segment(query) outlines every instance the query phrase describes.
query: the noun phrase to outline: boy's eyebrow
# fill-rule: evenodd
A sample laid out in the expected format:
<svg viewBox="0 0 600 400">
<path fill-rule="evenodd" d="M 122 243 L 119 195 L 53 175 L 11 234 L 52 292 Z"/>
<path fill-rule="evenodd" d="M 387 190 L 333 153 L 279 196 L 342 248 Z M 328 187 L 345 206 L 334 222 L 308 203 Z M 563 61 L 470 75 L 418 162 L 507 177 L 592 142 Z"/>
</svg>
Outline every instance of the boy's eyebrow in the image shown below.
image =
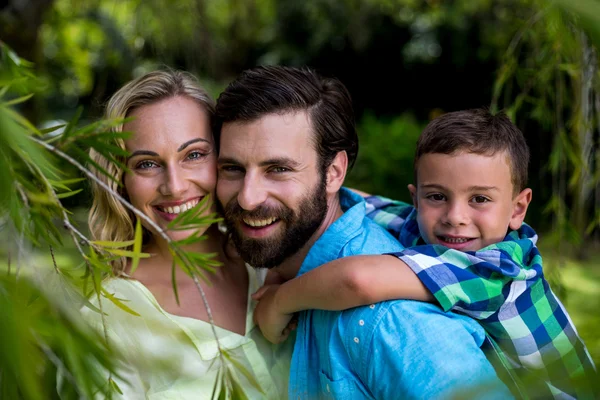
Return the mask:
<svg viewBox="0 0 600 400">
<path fill-rule="evenodd" d="M 470 192 L 471 191 L 497 191 L 501 190 L 497 187 L 493 186 L 473 186 L 469 187 Z"/>
<path fill-rule="evenodd" d="M 476 185 L 478 186 L 470 186 L 467 190 L 471 192 L 477 191 L 481 192 L 496 191 L 500 191 L 499 187 L 493 186 L 482 186 Z M 448 189 L 448 188 L 442 185 L 438 184 L 422 184 L 421 187 L 427 189 L 449 190 Z"/>
</svg>

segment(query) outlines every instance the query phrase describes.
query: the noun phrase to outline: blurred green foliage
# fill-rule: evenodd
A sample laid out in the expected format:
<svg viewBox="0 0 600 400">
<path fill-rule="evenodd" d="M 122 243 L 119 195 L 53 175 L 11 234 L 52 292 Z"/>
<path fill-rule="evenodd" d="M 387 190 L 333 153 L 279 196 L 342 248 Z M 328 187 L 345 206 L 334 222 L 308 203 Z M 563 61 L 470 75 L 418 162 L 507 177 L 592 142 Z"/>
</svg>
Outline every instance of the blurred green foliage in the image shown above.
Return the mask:
<svg viewBox="0 0 600 400">
<path fill-rule="evenodd" d="M 368 112 L 360 121 L 357 128 L 360 139 L 359 154 L 355 164 L 346 181 L 347 186 L 359 188 L 365 192 L 382 195 L 407 202 L 412 202 L 408 192 L 407 185 L 414 182 L 413 163 L 417 140 L 424 125 L 418 122 L 412 114 L 404 114 L 395 118 L 378 118 Z"/>
<path fill-rule="evenodd" d="M 240 70 L 259 64 L 309 65 L 341 79 L 353 94 L 361 142 L 358 159 L 346 185 L 410 202 L 406 185 L 413 181 L 413 155 L 417 137 L 430 118 L 442 112 L 488 105 L 495 109 L 505 109 L 523 131 L 531 148 L 530 182 L 535 196 L 527 218 L 548 245 L 545 269 L 553 287 L 565 302 L 597 364 L 600 360 L 597 311 L 599 274 L 598 252 L 591 244 L 600 242 L 600 77 L 597 52 L 600 45 L 600 2 L 596 0 L 317 0 L 302 2 L 291 0 L 10 0 L 0 5 L 0 215 L 0 231 L 11 240 L 0 246 L 0 256 L 13 262 L 25 256 L 9 248 L 23 231 L 38 251 L 47 252 L 45 245 L 64 243 L 62 205 L 70 210 L 88 205 L 89 195 L 86 190 L 56 203 L 52 193 L 72 194 L 83 185 L 46 185 L 45 177 L 55 182 L 83 175 L 70 164 L 43 151 L 27 135 L 43 138 L 42 123 L 56 126 L 83 111 L 73 133 L 97 120 L 108 97 L 129 79 L 165 65 L 196 73 L 214 98 Z M 1 307 L 3 326 L 1 342 L 17 344 L 5 354 L 32 352 L 22 362 L 39 364 L 44 380 L 35 385 L 33 371 L 24 371 L 20 363 L 8 364 L 0 351 L 0 383 L 15 380 L 19 392 L 0 392 L 1 398 L 38 398 L 58 367 L 44 351 L 48 349 L 75 362 L 65 368 L 87 368 L 90 361 L 72 354 L 91 338 L 50 296 L 24 280 L 16 291 L 9 280 L 1 279 L 0 290 L 1 301 L 14 302 L 14 309 Z M 71 329 L 75 345 L 65 345 L 46 336 L 53 322 L 60 324 L 55 334 Z M 93 376 L 84 382 L 71 382 L 70 392 L 82 394 L 97 383 Z M 72 245 L 71 258 L 64 260 L 65 274 L 81 256 Z M 589 257 L 585 263 L 568 256 L 568 242 L 580 250 L 574 254 Z M 105 363 L 98 346 L 90 344 L 96 362 Z M 23 332 L 31 322 L 40 332 L 36 338 Z M 86 157 L 72 148 L 71 155 L 81 163 Z M 39 346 L 40 336 L 47 347 Z M 32 99 L 19 98 L 34 93 Z"/>
</svg>

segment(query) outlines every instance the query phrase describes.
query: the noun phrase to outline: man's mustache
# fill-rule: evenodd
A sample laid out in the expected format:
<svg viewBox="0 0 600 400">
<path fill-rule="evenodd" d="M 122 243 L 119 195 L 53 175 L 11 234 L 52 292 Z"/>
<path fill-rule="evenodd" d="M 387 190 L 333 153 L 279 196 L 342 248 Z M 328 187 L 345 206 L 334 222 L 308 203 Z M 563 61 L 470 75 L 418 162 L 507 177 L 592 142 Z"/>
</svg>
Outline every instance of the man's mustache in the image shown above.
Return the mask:
<svg viewBox="0 0 600 400">
<path fill-rule="evenodd" d="M 284 221 L 288 221 L 293 218 L 293 211 L 286 207 L 271 207 L 262 205 L 252 210 L 244 210 L 236 200 L 232 200 L 224 209 L 224 216 L 226 220 L 240 219 L 244 218 L 253 219 L 260 219 L 277 218 Z"/>
</svg>

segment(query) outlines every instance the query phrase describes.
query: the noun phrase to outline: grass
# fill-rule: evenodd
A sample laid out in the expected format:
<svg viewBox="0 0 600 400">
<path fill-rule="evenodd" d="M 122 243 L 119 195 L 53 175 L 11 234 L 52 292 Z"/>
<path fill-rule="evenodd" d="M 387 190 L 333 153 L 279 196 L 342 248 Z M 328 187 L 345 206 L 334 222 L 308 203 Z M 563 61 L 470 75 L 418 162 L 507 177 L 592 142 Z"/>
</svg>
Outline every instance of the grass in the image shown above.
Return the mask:
<svg viewBox="0 0 600 400">
<path fill-rule="evenodd" d="M 558 270 L 564 291 L 559 297 L 567 309 L 581 337 L 584 341 L 596 365 L 600 367 L 600 310 L 600 251 L 596 250 L 584 260 L 578 260 L 572 257 L 563 257 L 562 265 Z M 544 268 L 550 266 L 557 268 L 559 257 L 555 252 L 542 248 L 542 255 L 544 259 Z"/>
</svg>

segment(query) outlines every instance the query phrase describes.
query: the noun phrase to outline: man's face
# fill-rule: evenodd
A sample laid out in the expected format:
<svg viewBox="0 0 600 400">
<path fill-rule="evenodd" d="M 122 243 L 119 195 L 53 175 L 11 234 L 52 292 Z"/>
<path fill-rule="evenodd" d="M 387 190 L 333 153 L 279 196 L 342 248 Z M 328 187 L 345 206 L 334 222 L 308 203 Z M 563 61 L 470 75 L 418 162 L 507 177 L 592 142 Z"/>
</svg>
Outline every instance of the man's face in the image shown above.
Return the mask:
<svg viewBox="0 0 600 400">
<path fill-rule="evenodd" d="M 327 202 L 324 173 L 319 170 L 319 159 L 313 143 L 312 130 L 308 115 L 304 112 L 291 112 L 282 114 L 270 114 L 250 123 L 225 123 L 222 128 L 218 167 L 217 195 L 225 220 L 237 250 L 245 261 L 256 268 L 271 268 L 277 266 L 304 246 L 321 224 L 327 212 Z"/>
<path fill-rule="evenodd" d="M 526 189 L 514 197 L 509 163 L 507 154 L 503 152 L 490 156 L 462 152 L 450 155 L 434 153 L 422 155 L 417 164 L 417 187 L 409 185 L 415 206 L 418 210 L 417 219 L 421 235 L 428 244 L 438 244 L 461 251 L 475 251 L 503 240 L 509 227 L 516 230 L 520 227 L 531 197 L 531 189 Z"/>
</svg>

